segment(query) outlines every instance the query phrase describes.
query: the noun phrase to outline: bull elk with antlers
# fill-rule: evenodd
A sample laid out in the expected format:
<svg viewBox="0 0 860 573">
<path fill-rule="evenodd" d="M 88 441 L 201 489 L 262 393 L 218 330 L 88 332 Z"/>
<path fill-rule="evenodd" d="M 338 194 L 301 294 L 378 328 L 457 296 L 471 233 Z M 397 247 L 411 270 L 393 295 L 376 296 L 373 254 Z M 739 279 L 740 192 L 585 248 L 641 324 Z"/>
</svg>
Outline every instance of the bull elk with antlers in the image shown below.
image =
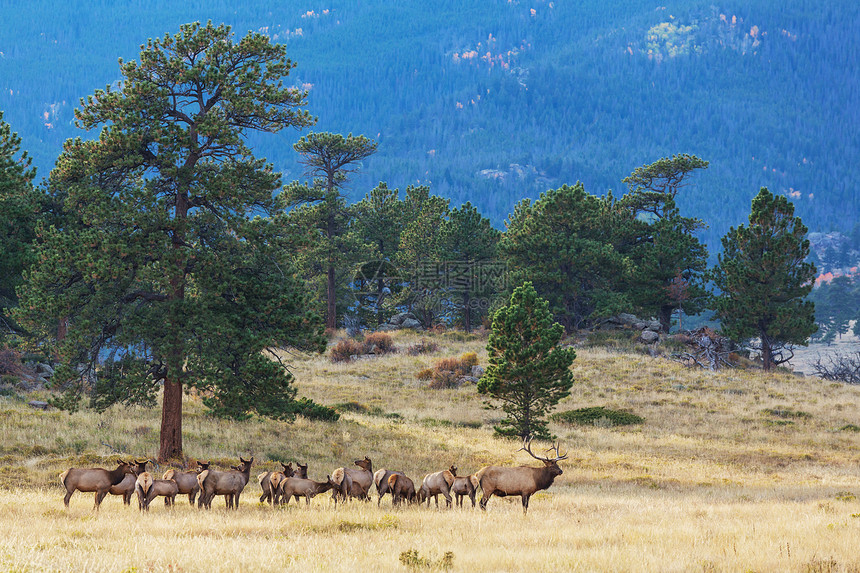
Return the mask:
<svg viewBox="0 0 860 573">
<path fill-rule="evenodd" d="M 561 455 L 559 451 L 559 445 L 555 444 L 549 451 L 555 449 L 555 458 L 535 456 L 530 449 L 531 437 L 527 437 L 519 451 L 525 451 L 534 458 L 544 463 L 543 467 L 531 467 L 527 466 L 513 467 L 487 466 L 478 471 L 476 475 L 483 493 L 480 503 L 481 510 L 486 510 L 486 505 L 492 495 L 501 497 L 517 495 L 521 496 L 524 513 L 528 510 L 529 497 L 537 491 L 548 489 L 552 484 L 555 478 L 563 473 L 557 462 L 567 459 L 567 454 Z"/>
</svg>

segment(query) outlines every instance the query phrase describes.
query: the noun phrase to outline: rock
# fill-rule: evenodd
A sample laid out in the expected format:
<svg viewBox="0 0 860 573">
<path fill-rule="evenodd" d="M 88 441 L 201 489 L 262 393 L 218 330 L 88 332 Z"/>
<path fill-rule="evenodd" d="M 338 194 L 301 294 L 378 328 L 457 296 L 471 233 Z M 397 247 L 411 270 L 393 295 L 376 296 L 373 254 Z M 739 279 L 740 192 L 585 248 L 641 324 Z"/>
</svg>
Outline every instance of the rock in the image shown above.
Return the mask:
<svg viewBox="0 0 860 573">
<path fill-rule="evenodd" d="M 619 324 L 629 325 L 631 326 L 640 321 L 637 316 L 627 313 L 621 313 L 616 317 Z"/>
<path fill-rule="evenodd" d="M 27 404 L 32 408 L 36 409 L 47 410 L 49 406 L 48 402 L 43 401 L 32 400 Z"/>
<path fill-rule="evenodd" d="M 403 322 L 409 319 L 415 320 L 414 314 L 410 312 L 405 312 L 396 314 L 391 317 L 388 322 L 393 325 L 403 327 Z"/>
<path fill-rule="evenodd" d="M 662 325 L 659 320 L 651 320 L 646 322 L 646 327 L 644 328 L 650 331 L 657 332 L 662 332 Z"/>
<path fill-rule="evenodd" d="M 482 377 L 485 373 L 485 371 L 483 367 L 477 365 L 473 365 L 471 369 L 471 376 L 478 379 Z"/>
<path fill-rule="evenodd" d="M 54 369 L 50 365 L 43 363 L 38 363 L 35 367 L 35 373 L 45 375 L 42 377 L 51 377 L 54 373 Z"/>
<path fill-rule="evenodd" d="M 647 329 L 647 323 L 643 321 L 638 321 L 638 320 L 632 324 L 632 327 L 636 330 L 642 331 Z"/>
<path fill-rule="evenodd" d="M 379 325 L 376 330 L 377 332 L 381 332 L 392 331 L 397 330 L 399 327 L 395 325 L 387 323 L 381 325 Z"/>
<path fill-rule="evenodd" d="M 405 329 L 413 329 L 418 330 L 422 329 L 421 322 L 413 318 L 407 318 L 403 320 L 400 326 Z"/>
<path fill-rule="evenodd" d="M 639 339 L 643 342 L 647 344 L 656 343 L 659 339 L 659 333 L 649 330 L 645 330 L 640 334 Z"/>
<path fill-rule="evenodd" d="M 461 384 L 465 383 L 469 383 L 476 384 L 480 381 L 477 377 L 471 376 L 463 376 L 458 379 Z"/>
</svg>

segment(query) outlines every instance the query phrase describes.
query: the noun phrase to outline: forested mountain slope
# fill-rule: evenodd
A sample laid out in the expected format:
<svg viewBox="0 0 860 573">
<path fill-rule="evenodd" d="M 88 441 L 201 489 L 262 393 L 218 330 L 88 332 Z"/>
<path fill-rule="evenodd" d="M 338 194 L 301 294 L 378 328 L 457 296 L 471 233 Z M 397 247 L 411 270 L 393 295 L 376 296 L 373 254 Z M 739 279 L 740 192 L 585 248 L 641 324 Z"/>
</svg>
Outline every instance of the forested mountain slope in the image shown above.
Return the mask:
<svg viewBox="0 0 860 573">
<path fill-rule="evenodd" d="M 712 162 L 680 199 L 683 212 L 711 224 L 704 237 L 714 252 L 728 227 L 745 221 L 751 199 L 762 185 L 790 197 L 811 230 L 850 230 L 860 209 L 860 169 L 860 82 L 854 63 L 860 60 L 860 4 L 845 2 L 747 0 L 654 2 L 619 0 L 568 2 L 485 0 L 406 2 L 293 1 L 276 3 L 190 2 L 87 2 L 85 6 L 51 0 L 0 4 L 0 108 L 34 159 L 41 177 L 46 175 L 66 138 L 85 134 L 73 126 L 73 112 L 80 98 L 118 79 L 117 58 L 134 59 L 146 38 L 176 33 L 181 23 L 197 20 L 229 23 L 238 34 L 257 29 L 288 46 L 288 55 L 299 64 L 287 81 L 310 90 L 308 108 L 319 117 L 318 130 L 360 133 L 379 140 L 379 150 L 352 179 L 351 191 L 357 199 L 381 180 L 399 188 L 420 181 L 458 205 L 468 199 L 500 227 L 518 199 L 580 179 L 593 194 L 625 191 L 621 180 L 636 167 L 674 153 L 692 153 Z M 302 176 L 292 146 L 299 133 L 254 137 L 258 152 L 285 173 L 285 182 Z"/>
</svg>

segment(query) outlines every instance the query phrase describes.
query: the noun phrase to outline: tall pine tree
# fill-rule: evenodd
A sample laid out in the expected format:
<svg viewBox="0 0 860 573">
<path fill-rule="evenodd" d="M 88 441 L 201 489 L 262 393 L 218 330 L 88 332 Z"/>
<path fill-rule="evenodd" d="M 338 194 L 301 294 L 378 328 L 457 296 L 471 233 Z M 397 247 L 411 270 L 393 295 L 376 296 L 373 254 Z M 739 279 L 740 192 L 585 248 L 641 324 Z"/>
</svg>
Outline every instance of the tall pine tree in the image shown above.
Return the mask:
<svg viewBox="0 0 860 573">
<path fill-rule="evenodd" d="M 163 389 L 159 460 L 182 456 L 182 402 L 184 390 L 193 386 L 204 392 L 205 403 L 217 414 L 241 418 L 251 413 L 290 419 L 298 411 L 317 412 L 309 401 L 297 402 L 290 373 L 263 354 L 270 347 L 287 344 L 320 351 L 324 346 L 321 322 L 308 308 L 303 287 L 293 274 L 289 258 L 269 243 L 273 230 L 268 219 L 251 218 L 250 213 L 272 212 L 280 178 L 265 161 L 254 157 L 244 141 L 249 130 L 276 132 L 285 128 L 310 126 L 314 120 L 302 109 L 306 94 L 282 84 L 294 65 L 286 56 L 285 48 L 254 32 L 235 42 L 229 26 L 184 24 L 178 34 L 148 41 L 141 49 L 139 61 L 120 62 L 122 82 L 86 98 L 76 112 L 77 124 L 86 129 L 101 128 L 97 141 L 68 140 L 51 176 L 53 185 L 64 190 L 66 211 L 78 217 L 62 225 L 44 229 L 29 280 L 22 290 L 22 307 L 34 324 L 68 317 L 68 333 L 59 350 L 64 362 L 53 378 L 66 385 L 61 405 L 74 409 L 86 393 L 99 410 L 113 403 L 153 403 L 156 393 Z"/>
<path fill-rule="evenodd" d="M 717 314 L 727 335 L 737 340 L 750 341 L 761 353 L 764 369 L 768 370 L 791 359 L 793 345 L 806 345 L 810 336 L 817 330 L 813 303 L 804 299 L 813 287 L 816 274 L 815 266 L 806 261 L 810 248 L 807 231 L 800 218 L 794 216 L 794 205 L 783 196 L 775 196 L 766 188 L 762 188 L 752 202 L 749 225 L 731 229 L 722 239 L 723 253 L 719 255 L 717 266 L 712 270 L 711 277 L 719 291 L 714 300 Z"/>
</svg>

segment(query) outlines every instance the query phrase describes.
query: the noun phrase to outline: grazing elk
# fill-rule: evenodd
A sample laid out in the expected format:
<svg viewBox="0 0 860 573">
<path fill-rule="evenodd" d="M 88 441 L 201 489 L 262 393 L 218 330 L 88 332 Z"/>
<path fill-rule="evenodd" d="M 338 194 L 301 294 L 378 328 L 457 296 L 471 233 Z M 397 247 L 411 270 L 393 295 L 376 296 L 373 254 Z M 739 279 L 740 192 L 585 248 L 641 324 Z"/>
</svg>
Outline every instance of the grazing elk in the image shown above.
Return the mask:
<svg viewBox="0 0 860 573">
<path fill-rule="evenodd" d="M 401 472 L 388 470 L 383 468 L 383 469 L 378 470 L 374 473 L 373 480 L 377 490 L 378 496 L 378 507 L 380 504 L 382 499 L 386 493 L 392 493 L 394 491 L 390 489 L 389 480 L 392 475 L 405 475 Z"/>
<path fill-rule="evenodd" d="M 110 494 L 122 496 L 124 505 L 130 505 L 131 499 L 135 491 L 135 485 L 138 476 L 146 471 L 146 465 L 151 461 L 147 459 L 145 460 L 134 460 L 135 467 L 132 474 L 126 474 L 120 483 L 111 487 L 109 491 Z"/>
<path fill-rule="evenodd" d="M 165 505 L 171 507 L 175 505 L 175 498 L 179 491 L 179 487 L 176 481 L 172 479 L 156 479 L 148 472 L 143 472 L 137 478 L 135 488 L 137 494 L 139 505 L 139 509 L 143 511 L 149 511 L 149 506 L 156 496 L 161 496 L 165 497 Z"/>
<path fill-rule="evenodd" d="M 275 471 L 275 472 L 266 471 L 258 475 L 258 481 L 263 492 L 259 499 L 260 503 L 267 501 L 271 504 L 277 503 L 276 493 L 279 483 L 284 479 L 288 477 L 292 477 L 295 473 L 292 467 L 292 462 L 285 464 L 281 463 L 283 468 L 282 472 Z"/>
<path fill-rule="evenodd" d="M 476 502 L 476 491 L 479 485 L 478 479 L 474 473 L 468 476 L 455 476 L 450 492 L 455 494 L 457 507 L 462 507 L 464 497 L 468 496 L 474 509 Z"/>
<path fill-rule="evenodd" d="M 291 497 L 295 497 L 297 504 L 300 497 L 305 497 L 308 506 L 311 498 L 337 487 L 337 484 L 332 480 L 331 476 L 326 476 L 326 482 L 317 482 L 306 478 L 292 477 L 288 477 L 279 484 L 280 494 L 280 503 L 284 504 L 288 504 Z"/>
<path fill-rule="evenodd" d="M 452 464 L 451 469 L 429 474 L 424 477 L 422 485 L 418 493 L 418 500 L 420 504 L 426 501 L 429 507 L 429 499 L 432 495 L 436 503 L 438 509 L 438 495 L 442 495 L 446 498 L 447 507 L 451 507 L 452 501 L 449 491 L 454 481 L 456 469 Z"/>
<path fill-rule="evenodd" d="M 185 472 L 170 468 L 163 474 L 162 479 L 167 480 L 172 480 L 176 482 L 178 489 L 178 494 L 188 494 L 189 503 L 194 506 L 196 497 L 200 490 L 199 484 L 197 480 L 197 475 L 205 469 L 208 469 L 209 464 L 206 462 L 205 466 L 198 461 L 199 466 L 197 470 L 185 471 Z M 165 497 L 165 504 L 168 504 L 168 499 Z"/>
<path fill-rule="evenodd" d="M 517 495 L 521 496 L 524 514 L 527 510 L 530 496 L 537 491 L 549 488 L 552 484 L 555 478 L 563 473 L 557 462 L 567 458 L 567 454 L 560 455 L 558 443 L 547 451 L 554 449 L 556 454 L 554 458 L 535 456 L 530 449 L 531 437 L 527 437 L 519 451 L 523 450 L 536 459 L 544 463 L 544 467 L 531 467 L 527 466 L 513 467 L 487 466 L 478 471 L 476 475 L 483 493 L 480 503 L 481 510 L 485 510 L 487 503 L 493 494 L 501 497 Z"/>
<path fill-rule="evenodd" d="M 338 468 L 331 475 L 335 483 L 339 487 L 333 490 L 333 499 L 337 502 L 337 497 L 344 501 L 350 497 L 355 497 L 366 501 L 369 500 L 369 489 L 373 482 L 372 461 L 367 456 L 362 460 L 355 460 L 353 463 L 361 469 L 356 469 Z"/>
<path fill-rule="evenodd" d="M 200 488 L 200 497 L 198 503 L 199 508 L 211 509 L 211 504 L 215 495 L 224 495 L 227 508 L 238 509 L 239 498 L 250 477 L 250 469 L 254 459 L 246 460 L 240 457 L 240 467 L 229 471 L 207 470 L 202 471 L 197 477 Z"/>
<path fill-rule="evenodd" d="M 414 484 L 412 480 L 403 474 L 398 472 L 390 475 L 387 481 L 387 486 L 393 497 L 393 505 L 396 506 L 404 501 L 410 504 L 417 502 L 417 496 Z"/>
<path fill-rule="evenodd" d="M 100 504 L 109 491 L 111 487 L 121 483 L 127 474 L 133 475 L 134 471 L 132 464 L 119 459 L 117 468 L 113 470 L 98 468 L 85 469 L 81 468 L 71 468 L 60 474 L 60 479 L 67 492 L 64 498 L 64 505 L 68 509 L 70 499 L 75 491 L 88 492 L 95 492 L 95 501 L 94 510 L 98 511 Z"/>
</svg>

